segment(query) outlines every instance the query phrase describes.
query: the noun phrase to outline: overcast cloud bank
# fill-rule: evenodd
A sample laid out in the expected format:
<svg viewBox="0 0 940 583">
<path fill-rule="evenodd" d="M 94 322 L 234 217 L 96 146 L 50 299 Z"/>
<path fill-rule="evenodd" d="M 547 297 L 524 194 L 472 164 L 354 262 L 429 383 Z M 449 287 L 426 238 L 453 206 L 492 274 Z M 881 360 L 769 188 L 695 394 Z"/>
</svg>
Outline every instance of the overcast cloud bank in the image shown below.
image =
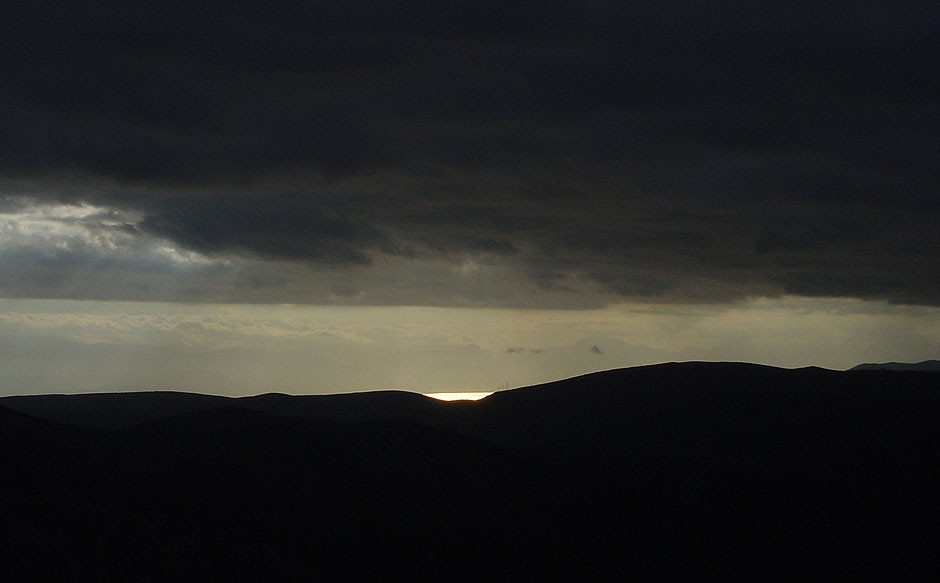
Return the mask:
<svg viewBox="0 0 940 583">
<path fill-rule="evenodd" d="M 787 295 L 851 297 L 912 304 L 940 305 L 940 94 L 940 52 L 935 49 L 940 16 L 933 3 L 831 2 L 810 7 L 780 2 L 631 2 L 543 3 L 536 7 L 492 2 L 425 4 L 210 3 L 169 9 L 139 2 L 34 2 L 4 9 L 0 27 L 4 40 L 0 182 L 0 294 L 11 297 L 514 307 L 596 307 L 621 301 L 711 303 Z"/>
</svg>

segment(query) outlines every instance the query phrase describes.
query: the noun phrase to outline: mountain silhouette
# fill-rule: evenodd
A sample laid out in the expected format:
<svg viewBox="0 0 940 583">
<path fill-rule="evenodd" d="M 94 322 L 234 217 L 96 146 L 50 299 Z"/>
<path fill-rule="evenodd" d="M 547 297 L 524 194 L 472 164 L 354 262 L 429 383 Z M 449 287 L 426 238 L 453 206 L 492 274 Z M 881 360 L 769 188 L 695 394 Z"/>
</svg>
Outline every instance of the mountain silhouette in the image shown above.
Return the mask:
<svg viewBox="0 0 940 583">
<path fill-rule="evenodd" d="M 940 371 L 940 360 L 928 360 L 916 363 L 901 363 L 897 362 L 879 363 L 866 363 L 857 365 L 850 370 L 883 370 L 906 371 Z"/>
<path fill-rule="evenodd" d="M 937 552 L 940 518 L 940 373 L 926 371 L 786 369 L 739 363 L 674 363 L 600 372 L 551 383 L 499 392 L 477 402 L 444 402 L 401 391 L 305 396 L 274 394 L 234 398 L 171 392 L 7 397 L 0 400 L 3 475 L 0 479 L 0 570 L 14 579 L 158 580 L 203 578 L 307 580 L 418 579 L 422 580 L 541 579 L 548 577 L 694 577 L 698 579 L 896 576 L 924 578 L 940 575 Z"/>
</svg>

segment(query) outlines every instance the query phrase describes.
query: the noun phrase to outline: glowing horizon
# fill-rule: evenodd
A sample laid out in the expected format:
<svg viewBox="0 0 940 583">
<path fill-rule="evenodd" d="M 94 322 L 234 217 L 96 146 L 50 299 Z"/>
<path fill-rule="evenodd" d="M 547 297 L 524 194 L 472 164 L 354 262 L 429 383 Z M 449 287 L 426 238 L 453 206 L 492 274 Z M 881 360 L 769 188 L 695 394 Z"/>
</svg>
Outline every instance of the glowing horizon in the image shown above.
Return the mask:
<svg viewBox="0 0 940 583">
<path fill-rule="evenodd" d="M 492 392 L 447 392 L 423 393 L 425 396 L 444 401 L 468 400 L 473 401 L 480 400 L 494 393 Z"/>
</svg>

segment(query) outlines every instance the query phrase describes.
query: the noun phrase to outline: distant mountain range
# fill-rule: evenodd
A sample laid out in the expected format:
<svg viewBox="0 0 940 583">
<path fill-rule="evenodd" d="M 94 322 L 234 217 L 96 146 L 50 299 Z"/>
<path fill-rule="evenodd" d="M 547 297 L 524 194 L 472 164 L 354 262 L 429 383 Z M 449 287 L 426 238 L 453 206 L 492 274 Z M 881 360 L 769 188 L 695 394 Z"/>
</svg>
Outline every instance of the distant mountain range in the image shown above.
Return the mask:
<svg viewBox="0 0 940 583">
<path fill-rule="evenodd" d="M 400 390 L 305 397 L 273 394 L 239 398 L 167 392 L 0 397 L 0 572 L 12 580 L 42 579 L 135 580 L 467 580 L 619 577 L 721 579 L 851 578 L 876 575 L 907 579 L 940 576 L 940 422 L 940 371 L 785 369 L 738 363 L 674 363 L 601 372 L 547 384 L 499 392 L 477 402 L 444 402 Z"/>
<path fill-rule="evenodd" d="M 901 363 L 897 362 L 879 363 L 866 363 L 855 366 L 850 370 L 883 370 L 906 371 L 940 371 L 940 360 L 928 360 L 917 363 Z"/>
</svg>

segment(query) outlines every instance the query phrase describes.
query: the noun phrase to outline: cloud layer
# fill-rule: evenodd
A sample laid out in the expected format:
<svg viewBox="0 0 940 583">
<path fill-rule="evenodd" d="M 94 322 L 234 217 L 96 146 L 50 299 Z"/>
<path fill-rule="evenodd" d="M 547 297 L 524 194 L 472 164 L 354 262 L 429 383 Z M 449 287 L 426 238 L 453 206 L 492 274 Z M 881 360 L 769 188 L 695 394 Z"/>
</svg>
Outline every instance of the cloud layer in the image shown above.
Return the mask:
<svg viewBox="0 0 940 583">
<path fill-rule="evenodd" d="M 809 8 L 769 1 L 750 7 L 734 2 L 545 3 L 539 10 L 495 2 L 451 3 L 428 10 L 424 3 L 205 3 L 158 9 L 140 2 L 43 3 L 6 10 L 1 27 L 9 53 L 2 61 L 0 194 L 0 268 L 17 274 L 0 285 L 6 296 L 218 301 L 591 307 L 624 298 L 669 302 L 719 302 L 764 295 L 845 296 L 940 305 L 940 77 L 940 53 L 935 47 L 940 18 L 932 3 L 832 2 Z M 57 226 L 39 235 L 37 213 Z"/>
</svg>

